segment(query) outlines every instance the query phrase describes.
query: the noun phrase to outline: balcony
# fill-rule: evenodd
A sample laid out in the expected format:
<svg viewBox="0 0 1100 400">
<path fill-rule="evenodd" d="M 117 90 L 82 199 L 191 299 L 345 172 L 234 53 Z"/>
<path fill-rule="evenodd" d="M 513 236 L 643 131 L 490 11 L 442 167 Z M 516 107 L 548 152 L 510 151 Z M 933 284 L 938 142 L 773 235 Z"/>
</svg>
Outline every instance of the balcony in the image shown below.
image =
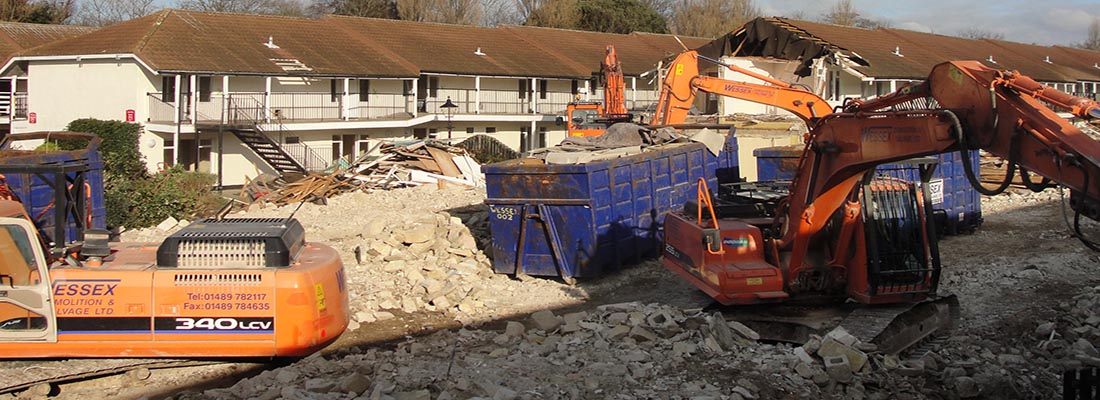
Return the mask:
<svg viewBox="0 0 1100 400">
<path fill-rule="evenodd" d="M 177 108 L 175 99 L 162 93 L 148 93 L 149 111 L 148 122 L 173 123 L 178 120 L 185 124 L 251 124 L 277 121 L 282 123 L 381 120 L 404 120 L 412 118 L 414 109 L 419 114 L 440 113 L 440 106 L 449 98 L 457 107 L 455 114 L 486 114 L 509 115 L 540 114 L 556 115 L 564 113 L 568 104 L 574 98 L 571 93 L 561 92 L 534 93 L 535 99 L 527 98 L 530 94 L 517 91 L 440 88 L 432 91 L 432 97 L 418 99 L 413 96 L 394 93 L 371 93 L 365 96 L 355 93 L 334 96 L 328 92 L 300 92 L 286 93 L 234 92 L 224 97 L 216 94 L 192 103 L 190 93 L 179 94 L 183 109 Z M 644 93 L 639 91 L 639 104 Z M 628 106 L 635 104 L 628 99 Z"/>
</svg>

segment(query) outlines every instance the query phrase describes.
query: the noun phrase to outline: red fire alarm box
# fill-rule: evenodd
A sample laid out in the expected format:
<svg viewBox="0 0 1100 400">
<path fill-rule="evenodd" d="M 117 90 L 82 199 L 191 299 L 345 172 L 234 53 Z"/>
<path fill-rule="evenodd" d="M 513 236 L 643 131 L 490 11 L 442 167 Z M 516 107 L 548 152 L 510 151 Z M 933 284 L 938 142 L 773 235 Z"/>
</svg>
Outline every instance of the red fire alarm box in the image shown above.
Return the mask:
<svg viewBox="0 0 1100 400">
<path fill-rule="evenodd" d="M 131 109 L 129 109 L 125 111 L 125 122 L 135 122 L 136 118 L 136 114 L 135 110 Z"/>
<path fill-rule="evenodd" d="M 37 115 L 35 112 L 32 112 L 28 113 L 28 122 L 31 124 L 36 124 L 37 120 Z"/>
</svg>

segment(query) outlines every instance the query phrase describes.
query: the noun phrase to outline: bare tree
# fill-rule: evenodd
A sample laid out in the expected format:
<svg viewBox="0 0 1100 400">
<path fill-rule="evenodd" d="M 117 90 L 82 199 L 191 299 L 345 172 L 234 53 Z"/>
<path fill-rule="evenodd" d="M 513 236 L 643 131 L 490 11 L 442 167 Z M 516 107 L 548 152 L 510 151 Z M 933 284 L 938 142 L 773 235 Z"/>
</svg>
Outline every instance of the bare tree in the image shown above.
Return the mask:
<svg viewBox="0 0 1100 400">
<path fill-rule="evenodd" d="M 490 27 L 505 24 L 523 24 L 524 18 L 520 14 L 516 7 L 517 6 L 513 0 L 483 0 L 481 5 L 483 12 L 482 20 L 480 25 Z"/>
<path fill-rule="evenodd" d="M 1077 46 L 1086 49 L 1100 51 L 1100 17 L 1098 17 L 1093 19 L 1089 27 L 1087 36 L 1085 41 Z"/>
<path fill-rule="evenodd" d="M 50 24 L 59 24 L 67 21 L 73 14 L 75 7 L 74 0 L 0 0 L 0 20 L 5 21 Z"/>
<path fill-rule="evenodd" d="M 856 25 L 860 18 L 860 14 L 855 9 L 850 0 L 839 0 L 833 6 L 828 13 L 823 16 L 823 21 L 832 24 L 846 26 L 856 26 Z"/>
<path fill-rule="evenodd" d="M 544 0 L 538 8 L 530 12 L 525 22 L 526 25 L 547 27 L 569 29 L 576 29 L 580 16 L 577 0 Z"/>
<path fill-rule="evenodd" d="M 395 0 L 331 0 L 315 3 L 310 9 L 312 15 L 317 16 L 328 14 L 346 15 L 350 16 L 380 18 L 397 19 L 397 9 Z"/>
<path fill-rule="evenodd" d="M 982 39 L 1003 40 L 1004 36 L 1002 33 L 971 27 L 958 32 L 958 36 L 960 37 L 972 39 Z"/>
<path fill-rule="evenodd" d="M 177 8 L 203 11 L 226 12 L 252 14 L 267 14 L 300 16 L 306 14 L 306 10 L 302 3 L 295 0 L 178 0 Z"/>
<path fill-rule="evenodd" d="M 409 21 L 426 22 L 434 20 L 433 14 L 436 10 L 436 0 L 396 0 L 399 19 Z"/>
<path fill-rule="evenodd" d="M 477 25 L 481 22 L 482 14 L 481 3 L 477 0 L 437 0 L 437 8 L 436 17 L 434 22 L 468 25 Z"/>
<path fill-rule="evenodd" d="M 671 30 L 674 34 L 703 37 L 717 37 L 730 32 L 750 20 L 760 16 L 760 11 L 751 0 L 680 0 L 674 7 L 674 12 L 669 24 Z"/>
<path fill-rule="evenodd" d="M 78 24 L 90 26 L 104 26 L 148 15 L 161 8 L 154 5 L 154 0 L 83 0 L 78 9 L 76 20 Z"/>
</svg>

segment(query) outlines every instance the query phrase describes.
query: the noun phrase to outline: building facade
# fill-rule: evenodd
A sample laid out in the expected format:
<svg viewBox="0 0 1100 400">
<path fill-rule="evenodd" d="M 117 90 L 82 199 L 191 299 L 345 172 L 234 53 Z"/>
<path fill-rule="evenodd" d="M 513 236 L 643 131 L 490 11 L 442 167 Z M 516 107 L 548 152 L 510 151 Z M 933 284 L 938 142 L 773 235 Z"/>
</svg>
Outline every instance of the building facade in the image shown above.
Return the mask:
<svg viewBox="0 0 1100 400">
<path fill-rule="evenodd" d="M 3 66 L 3 78 L 26 83 L 13 95 L 25 97 L 26 118 L 11 118 L 11 133 L 62 130 L 74 119 L 93 118 L 134 122 L 143 126 L 140 148 L 151 171 L 176 166 L 218 174 L 222 185 L 238 185 L 259 175 L 327 169 L 338 159 L 352 160 L 384 141 L 436 138 L 456 141 L 484 133 L 519 151 L 557 144 L 566 134 L 556 121 L 572 100 L 603 100 L 597 79 L 606 45 L 616 46 L 627 80 L 625 97 L 628 109 L 642 111 L 654 107 L 658 91 L 650 70 L 682 47 L 672 36 L 644 34 L 621 35 L 513 26 L 491 28 L 334 16 L 312 19 L 167 10 L 17 53 Z M 706 41 L 689 38 L 684 42 L 697 47 Z"/>
</svg>

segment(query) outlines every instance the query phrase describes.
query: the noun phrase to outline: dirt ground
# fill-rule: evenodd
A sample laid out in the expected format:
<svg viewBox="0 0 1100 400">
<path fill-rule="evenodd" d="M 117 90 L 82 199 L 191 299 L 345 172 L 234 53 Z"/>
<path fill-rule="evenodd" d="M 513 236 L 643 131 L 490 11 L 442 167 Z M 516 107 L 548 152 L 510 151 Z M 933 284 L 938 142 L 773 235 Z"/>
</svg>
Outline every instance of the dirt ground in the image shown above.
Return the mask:
<svg viewBox="0 0 1100 400">
<path fill-rule="evenodd" d="M 587 398 L 703 398 L 726 399 L 779 398 L 1048 398 L 1060 396 L 1062 371 L 1100 362 L 1095 346 L 1100 344 L 1099 281 L 1100 253 L 1090 251 L 1068 233 L 1056 190 L 1034 193 L 1018 191 L 982 200 L 984 223 L 976 233 L 944 238 L 940 244 L 944 270 L 941 291 L 959 296 L 962 317 L 954 334 L 928 346 L 932 352 L 919 358 L 890 359 L 870 352 L 869 366 L 846 378 L 823 377 L 821 361 L 800 361 L 795 344 L 755 342 L 739 331 L 730 342 L 716 327 L 709 299 L 652 259 L 572 286 L 555 279 L 510 277 L 493 273 L 483 251 L 489 242 L 483 190 L 423 187 L 382 192 L 349 194 L 332 199 L 325 206 L 307 204 L 294 215 L 304 223 L 308 240 L 326 243 L 341 251 L 351 288 L 352 328 L 322 353 L 300 360 L 237 363 L 133 373 L 58 385 L 49 395 L 59 399 L 110 398 L 308 398 L 312 399 Z M 401 234 L 431 226 L 430 251 L 401 246 Z M 124 240 L 159 240 L 167 231 L 149 230 L 125 234 Z M 293 208 L 253 209 L 239 216 L 287 216 Z M 0 363 L 0 368 L 34 368 L 34 361 Z M 1095 240 L 1100 240 L 1096 223 L 1088 223 L 1085 230 Z M 7 396 L 44 397 L 28 391 Z M 530 315 L 548 309 L 553 315 Z"/>
</svg>

